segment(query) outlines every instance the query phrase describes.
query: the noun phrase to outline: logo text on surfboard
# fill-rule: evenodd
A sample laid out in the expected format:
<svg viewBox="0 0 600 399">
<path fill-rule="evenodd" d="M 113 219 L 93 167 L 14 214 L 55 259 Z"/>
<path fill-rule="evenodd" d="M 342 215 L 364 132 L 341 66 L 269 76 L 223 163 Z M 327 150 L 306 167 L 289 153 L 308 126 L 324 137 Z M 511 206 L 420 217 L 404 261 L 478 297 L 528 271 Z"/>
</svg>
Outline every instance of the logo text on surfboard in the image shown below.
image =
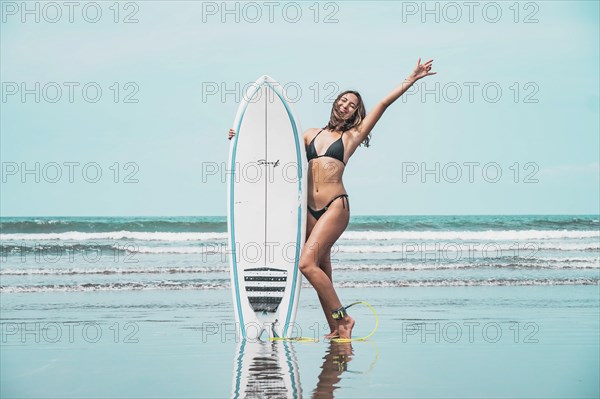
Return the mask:
<svg viewBox="0 0 600 399">
<path fill-rule="evenodd" d="M 274 167 L 278 166 L 280 162 L 279 159 L 276 161 L 272 162 L 268 162 L 268 161 L 264 159 L 261 159 L 257 161 L 259 165 L 273 164 L 273 168 Z"/>
</svg>

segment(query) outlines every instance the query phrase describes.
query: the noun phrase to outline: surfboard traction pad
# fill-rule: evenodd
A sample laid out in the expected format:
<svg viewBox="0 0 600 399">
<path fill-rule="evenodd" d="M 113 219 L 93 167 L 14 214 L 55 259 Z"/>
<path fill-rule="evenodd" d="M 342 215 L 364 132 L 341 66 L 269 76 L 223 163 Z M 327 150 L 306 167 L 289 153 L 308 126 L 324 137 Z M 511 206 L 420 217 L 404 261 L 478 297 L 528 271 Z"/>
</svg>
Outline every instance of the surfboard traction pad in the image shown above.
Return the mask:
<svg viewBox="0 0 600 399">
<path fill-rule="evenodd" d="M 287 282 L 287 270 L 278 269 L 266 267 L 245 269 L 244 273 L 245 289 L 251 306 L 255 312 L 268 312 L 272 313 L 276 312 L 278 307 L 282 301 Z"/>
</svg>

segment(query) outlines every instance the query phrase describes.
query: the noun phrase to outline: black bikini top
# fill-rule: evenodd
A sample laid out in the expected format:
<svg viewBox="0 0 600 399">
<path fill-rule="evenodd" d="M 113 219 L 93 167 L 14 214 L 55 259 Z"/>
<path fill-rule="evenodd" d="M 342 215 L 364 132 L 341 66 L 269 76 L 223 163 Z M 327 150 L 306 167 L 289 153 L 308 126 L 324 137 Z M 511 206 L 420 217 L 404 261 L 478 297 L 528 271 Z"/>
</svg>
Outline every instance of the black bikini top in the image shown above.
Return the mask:
<svg viewBox="0 0 600 399">
<path fill-rule="evenodd" d="M 327 157 L 334 158 L 340 161 L 345 165 L 347 164 L 343 161 L 344 155 L 344 145 L 342 139 L 344 131 L 339 139 L 333 142 L 326 151 L 324 155 L 317 155 L 316 150 L 314 144 L 316 137 L 324 130 L 322 129 L 315 136 L 310 143 L 306 150 L 307 156 L 308 161 L 309 161 L 315 158 L 323 157 Z"/>
</svg>

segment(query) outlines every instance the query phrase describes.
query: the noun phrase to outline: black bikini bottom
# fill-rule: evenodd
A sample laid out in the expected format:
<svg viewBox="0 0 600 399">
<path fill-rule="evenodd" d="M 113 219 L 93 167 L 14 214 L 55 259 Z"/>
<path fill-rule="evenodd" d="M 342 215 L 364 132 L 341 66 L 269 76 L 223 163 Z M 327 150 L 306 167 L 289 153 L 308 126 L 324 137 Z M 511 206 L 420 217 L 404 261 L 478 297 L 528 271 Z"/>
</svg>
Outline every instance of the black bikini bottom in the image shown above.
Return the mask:
<svg viewBox="0 0 600 399">
<path fill-rule="evenodd" d="M 309 211 L 312 215 L 317 220 L 326 212 L 328 208 L 332 203 L 334 201 L 338 198 L 342 197 L 346 197 L 345 198 L 347 204 L 348 199 L 348 195 L 346 194 L 340 194 L 332 199 L 325 207 L 320 210 L 314 210 L 309 206 L 307 206 Z M 344 210 L 346 206 L 344 202 L 344 199 L 342 199 Z"/>
</svg>

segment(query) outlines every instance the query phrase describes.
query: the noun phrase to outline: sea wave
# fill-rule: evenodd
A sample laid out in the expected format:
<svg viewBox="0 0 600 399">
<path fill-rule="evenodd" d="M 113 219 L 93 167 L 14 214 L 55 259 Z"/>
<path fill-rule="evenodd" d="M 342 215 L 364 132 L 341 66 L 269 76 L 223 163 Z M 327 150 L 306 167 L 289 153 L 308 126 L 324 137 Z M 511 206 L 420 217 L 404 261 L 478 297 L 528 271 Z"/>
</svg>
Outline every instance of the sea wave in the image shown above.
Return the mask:
<svg viewBox="0 0 600 399">
<path fill-rule="evenodd" d="M 0 270 L 0 275 L 9 276 L 41 275 L 58 276 L 66 275 L 70 276 L 79 275 L 119 275 L 142 274 L 182 274 L 205 273 L 218 273 L 229 272 L 229 267 L 145 267 L 143 268 L 78 268 L 42 268 L 20 269 L 13 269 L 9 268 Z"/>
<path fill-rule="evenodd" d="M 335 258 L 332 266 L 335 271 L 358 272 L 377 272 L 464 269 L 487 269 L 491 268 L 502 269 L 600 269 L 600 259 L 572 258 L 556 258 L 556 260 L 537 259 L 529 262 L 523 261 L 519 262 L 511 261 L 505 263 L 495 262 L 457 262 L 453 263 L 445 262 L 411 262 L 384 264 L 365 263 L 359 264 L 338 264 Z M 229 273 L 230 269 L 228 266 L 217 266 L 207 267 L 203 266 L 181 267 L 168 267 L 117 268 L 113 267 L 85 268 L 10 268 L 0 269 L 0 275 L 7 276 L 47 275 L 49 276 L 100 275 L 163 274 L 182 274 Z"/>
<path fill-rule="evenodd" d="M 363 281 L 342 281 L 334 282 L 334 286 L 340 288 L 383 288 L 406 287 L 446 287 L 469 286 L 519 286 L 542 285 L 600 285 L 600 279 L 591 279 L 580 278 L 576 279 L 492 279 L 452 280 L 395 280 L 391 281 L 385 280 Z M 106 291 L 175 290 L 203 290 L 226 289 L 231 288 L 228 282 L 164 282 L 138 282 L 116 283 L 91 283 L 67 285 L 57 284 L 48 285 L 12 286 L 0 286 L 0 293 L 29 293 L 52 292 L 73 292 Z M 304 283 L 302 288 L 310 288 L 308 284 Z"/>
<path fill-rule="evenodd" d="M 540 229 L 557 230 L 580 230 L 599 229 L 598 215 L 465 215 L 431 216 L 424 215 L 408 216 L 391 215 L 367 216 L 354 216 L 348 227 L 348 231 L 363 231 L 367 230 L 382 231 L 460 231 L 464 230 L 475 231 L 494 230 L 498 231 Z M 225 216 L 180 216 L 178 217 L 0 217 L 0 230 L 6 233 L 60 233 L 72 231 L 88 232 L 92 233 L 117 231 L 154 232 L 227 232 L 227 220 Z"/>
<path fill-rule="evenodd" d="M 346 231 L 341 235 L 340 240 L 377 240 L 381 241 L 398 240 L 442 240 L 446 241 L 459 240 L 515 241 L 524 240 L 575 239 L 600 238 L 600 230 L 506 230 L 500 231 L 488 230 L 486 231 Z M 144 232 L 120 230 L 122 231 L 98 232 L 87 232 L 73 231 L 57 233 L 9 233 L 3 232 L 0 236 L 1 241 L 45 241 L 49 240 L 70 241 L 113 240 L 157 241 L 172 242 L 178 242 L 195 241 L 199 242 L 216 241 L 226 241 L 228 237 L 227 232 Z"/>
<path fill-rule="evenodd" d="M 558 239 L 569 238 L 600 238 L 600 230 L 510 230 L 462 231 L 458 230 L 456 231 L 347 231 L 341 236 L 345 239 L 352 240 L 458 240 L 489 240 L 487 241 L 534 240 Z"/>
<path fill-rule="evenodd" d="M 87 232 L 73 231 L 58 233 L 6 233 L 0 234 L 0 240 L 23 241 L 44 241 L 49 240 L 72 241 L 107 240 L 126 240 L 175 242 L 180 241 L 199 241 L 222 240 L 227 239 L 227 233 L 211 232 L 142 232 L 121 230 L 123 231 L 99 232 Z"/>
<path fill-rule="evenodd" d="M 596 251 L 600 250 L 600 243 L 576 243 L 568 242 L 542 243 L 530 241 L 531 242 L 511 242 L 507 243 L 485 242 L 480 243 L 474 242 L 442 242 L 438 243 L 420 242 L 409 242 L 398 245 L 338 245 L 335 253 L 413 253 L 417 254 L 421 253 L 438 252 L 485 253 L 490 256 L 494 256 L 495 252 L 506 255 L 527 254 L 531 256 L 540 250 L 573 251 Z"/>
</svg>

